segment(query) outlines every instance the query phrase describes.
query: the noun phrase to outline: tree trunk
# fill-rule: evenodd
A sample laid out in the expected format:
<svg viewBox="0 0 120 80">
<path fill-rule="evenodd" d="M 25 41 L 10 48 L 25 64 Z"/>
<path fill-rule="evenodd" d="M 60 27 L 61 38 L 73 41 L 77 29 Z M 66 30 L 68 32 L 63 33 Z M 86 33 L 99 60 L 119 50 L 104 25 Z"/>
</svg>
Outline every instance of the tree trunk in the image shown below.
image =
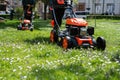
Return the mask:
<svg viewBox="0 0 120 80">
<path fill-rule="evenodd" d="M 47 14 L 46 16 L 47 12 L 47 4 L 44 3 L 44 20 L 48 19 L 47 18 Z"/>
</svg>

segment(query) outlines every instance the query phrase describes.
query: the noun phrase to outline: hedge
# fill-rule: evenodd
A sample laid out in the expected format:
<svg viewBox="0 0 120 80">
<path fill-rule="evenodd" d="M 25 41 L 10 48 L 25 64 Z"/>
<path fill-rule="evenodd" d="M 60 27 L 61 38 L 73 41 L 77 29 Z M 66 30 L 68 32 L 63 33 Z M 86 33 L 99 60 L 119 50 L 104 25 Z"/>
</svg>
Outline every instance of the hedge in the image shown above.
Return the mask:
<svg viewBox="0 0 120 80">
<path fill-rule="evenodd" d="M 113 15 L 115 16 L 107 15 L 88 15 L 87 18 L 90 19 L 96 19 L 94 18 L 99 19 L 111 19 L 120 20 L 120 15 Z M 19 10 L 17 11 L 16 10 L 16 14 L 18 12 L 20 13 L 14 15 L 14 18 L 20 18 L 22 16 L 22 12 L 23 11 Z M 2 17 L 8 19 L 10 18 L 10 15 L 8 14 L 3 14 L 5 15 L 0 15 L 0 17 Z M 35 15 L 35 17 L 36 17 L 36 16 Z"/>
<path fill-rule="evenodd" d="M 10 15 L 8 14 L 3 14 L 1 15 L 0 16 L 1 17 L 6 18 L 10 18 Z"/>
<path fill-rule="evenodd" d="M 92 19 L 96 19 L 94 18 L 99 19 L 111 19 L 120 20 L 120 15 L 113 15 L 115 16 L 109 15 L 88 15 L 87 18 Z"/>
</svg>

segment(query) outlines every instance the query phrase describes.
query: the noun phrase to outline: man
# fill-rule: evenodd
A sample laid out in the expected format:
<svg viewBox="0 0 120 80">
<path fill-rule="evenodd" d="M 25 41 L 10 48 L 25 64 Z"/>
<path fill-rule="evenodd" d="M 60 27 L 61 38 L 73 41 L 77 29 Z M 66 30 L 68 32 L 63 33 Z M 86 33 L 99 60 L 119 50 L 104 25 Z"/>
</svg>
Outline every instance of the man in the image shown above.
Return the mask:
<svg viewBox="0 0 120 80">
<path fill-rule="evenodd" d="M 55 24 L 54 26 L 61 26 L 62 22 L 62 19 L 65 11 L 65 7 L 68 5 L 72 5 L 72 0 L 50 0 L 50 5 L 52 9 L 53 7 L 54 11 L 51 9 L 52 13 L 52 17 L 53 15 L 52 20 L 54 20 Z M 55 22 L 55 20 L 56 20 L 56 21 Z M 56 24 L 56 22 L 57 22 L 57 23 Z"/>
<path fill-rule="evenodd" d="M 32 8 L 34 7 L 35 1 L 36 0 L 22 0 L 23 9 L 24 13 L 24 18 L 29 20 L 32 21 Z"/>
</svg>

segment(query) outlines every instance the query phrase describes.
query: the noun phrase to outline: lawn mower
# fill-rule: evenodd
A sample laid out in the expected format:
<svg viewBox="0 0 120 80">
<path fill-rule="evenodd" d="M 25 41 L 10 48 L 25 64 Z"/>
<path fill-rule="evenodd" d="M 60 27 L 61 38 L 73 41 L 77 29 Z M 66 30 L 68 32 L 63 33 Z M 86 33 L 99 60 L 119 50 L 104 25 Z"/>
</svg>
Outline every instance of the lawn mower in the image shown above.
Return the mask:
<svg viewBox="0 0 120 80">
<path fill-rule="evenodd" d="M 25 11 L 24 16 L 23 18 L 20 18 L 20 23 L 17 28 L 17 30 L 28 30 L 33 31 L 32 17 L 33 13 L 32 15 L 31 6 L 29 4 L 27 7 L 27 10 L 23 10 Z"/>
<path fill-rule="evenodd" d="M 54 11 L 54 6 L 52 10 L 52 11 L 54 19 L 54 20 L 51 21 L 51 23 L 53 27 L 53 28 L 50 33 L 50 42 L 55 42 L 59 45 L 63 47 L 64 49 L 73 48 L 78 48 L 78 47 L 82 48 L 80 47 L 85 48 L 91 48 L 96 49 L 96 48 L 100 50 L 105 50 L 106 46 L 106 42 L 104 38 L 102 37 L 97 37 L 96 41 L 93 36 L 94 34 L 94 27 L 92 27 L 88 26 L 88 23 L 86 22 L 87 21 L 81 18 L 77 18 L 74 13 L 72 8 L 71 4 L 67 4 L 67 7 L 66 5 L 65 10 L 69 11 L 71 13 L 67 15 L 66 18 L 66 25 L 65 23 L 66 28 L 65 30 L 61 30 L 58 24 L 57 25 L 57 21 L 55 15 L 56 15 Z M 56 22 L 56 26 L 55 24 Z"/>
</svg>

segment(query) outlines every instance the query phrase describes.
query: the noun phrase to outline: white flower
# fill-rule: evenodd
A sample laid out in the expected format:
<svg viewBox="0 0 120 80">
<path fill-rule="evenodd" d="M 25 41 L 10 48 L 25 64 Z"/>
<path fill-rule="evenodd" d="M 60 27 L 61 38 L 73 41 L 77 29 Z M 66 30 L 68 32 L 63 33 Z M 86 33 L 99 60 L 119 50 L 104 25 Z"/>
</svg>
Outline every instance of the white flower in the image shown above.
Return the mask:
<svg viewBox="0 0 120 80">
<path fill-rule="evenodd" d="M 74 73 L 77 75 L 78 75 L 78 72 Z"/>
<path fill-rule="evenodd" d="M 2 59 L 3 60 L 5 60 L 4 56 Z"/>
<path fill-rule="evenodd" d="M 38 72 L 37 68 L 35 71 Z"/>
<path fill-rule="evenodd" d="M 20 61 L 20 58 L 17 58 L 17 61 Z"/>
<path fill-rule="evenodd" d="M 29 69 L 31 69 L 31 67 L 29 66 L 26 67 Z"/>
<path fill-rule="evenodd" d="M 12 60 L 14 60 L 13 56 L 11 59 Z"/>
<path fill-rule="evenodd" d="M 36 65 L 38 66 L 41 65 L 37 63 Z"/>
<path fill-rule="evenodd" d="M 36 43 L 39 45 L 40 43 L 41 42 Z"/>
<path fill-rule="evenodd" d="M 36 64 L 32 64 L 32 67 L 36 66 L 34 65 Z"/>
<path fill-rule="evenodd" d="M 88 61 L 88 65 L 91 65 L 90 61 L 89 63 Z"/>
<path fill-rule="evenodd" d="M 5 59 L 9 61 L 11 59 L 7 58 Z"/>
<path fill-rule="evenodd" d="M 21 70 L 24 69 L 20 66 L 17 67 Z"/>
<path fill-rule="evenodd" d="M 12 62 L 9 63 L 12 65 Z"/>
<path fill-rule="evenodd" d="M 119 63 L 118 59 L 116 62 L 117 63 Z"/>
<path fill-rule="evenodd" d="M 23 76 L 24 79 L 28 78 L 26 77 L 28 76 Z"/>
<path fill-rule="evenodd" d="M 117 69 L 115 70 L 119 72 L 120 70 L 120 69 Z"/>
<path fill-rule="evenodd" d="M 56 69 L 57 67 L 57 65 L 54 65 L 53 68 Z"/>
<path fill-rule="evenodd" d="M 16 69 L 13 69 L 13 72 L 16 72 Z"/>
<path fill-rule="evenodd" d="M 65 77 L 65 80 L 67 80 L 67 77 Z"/>
</svg>

